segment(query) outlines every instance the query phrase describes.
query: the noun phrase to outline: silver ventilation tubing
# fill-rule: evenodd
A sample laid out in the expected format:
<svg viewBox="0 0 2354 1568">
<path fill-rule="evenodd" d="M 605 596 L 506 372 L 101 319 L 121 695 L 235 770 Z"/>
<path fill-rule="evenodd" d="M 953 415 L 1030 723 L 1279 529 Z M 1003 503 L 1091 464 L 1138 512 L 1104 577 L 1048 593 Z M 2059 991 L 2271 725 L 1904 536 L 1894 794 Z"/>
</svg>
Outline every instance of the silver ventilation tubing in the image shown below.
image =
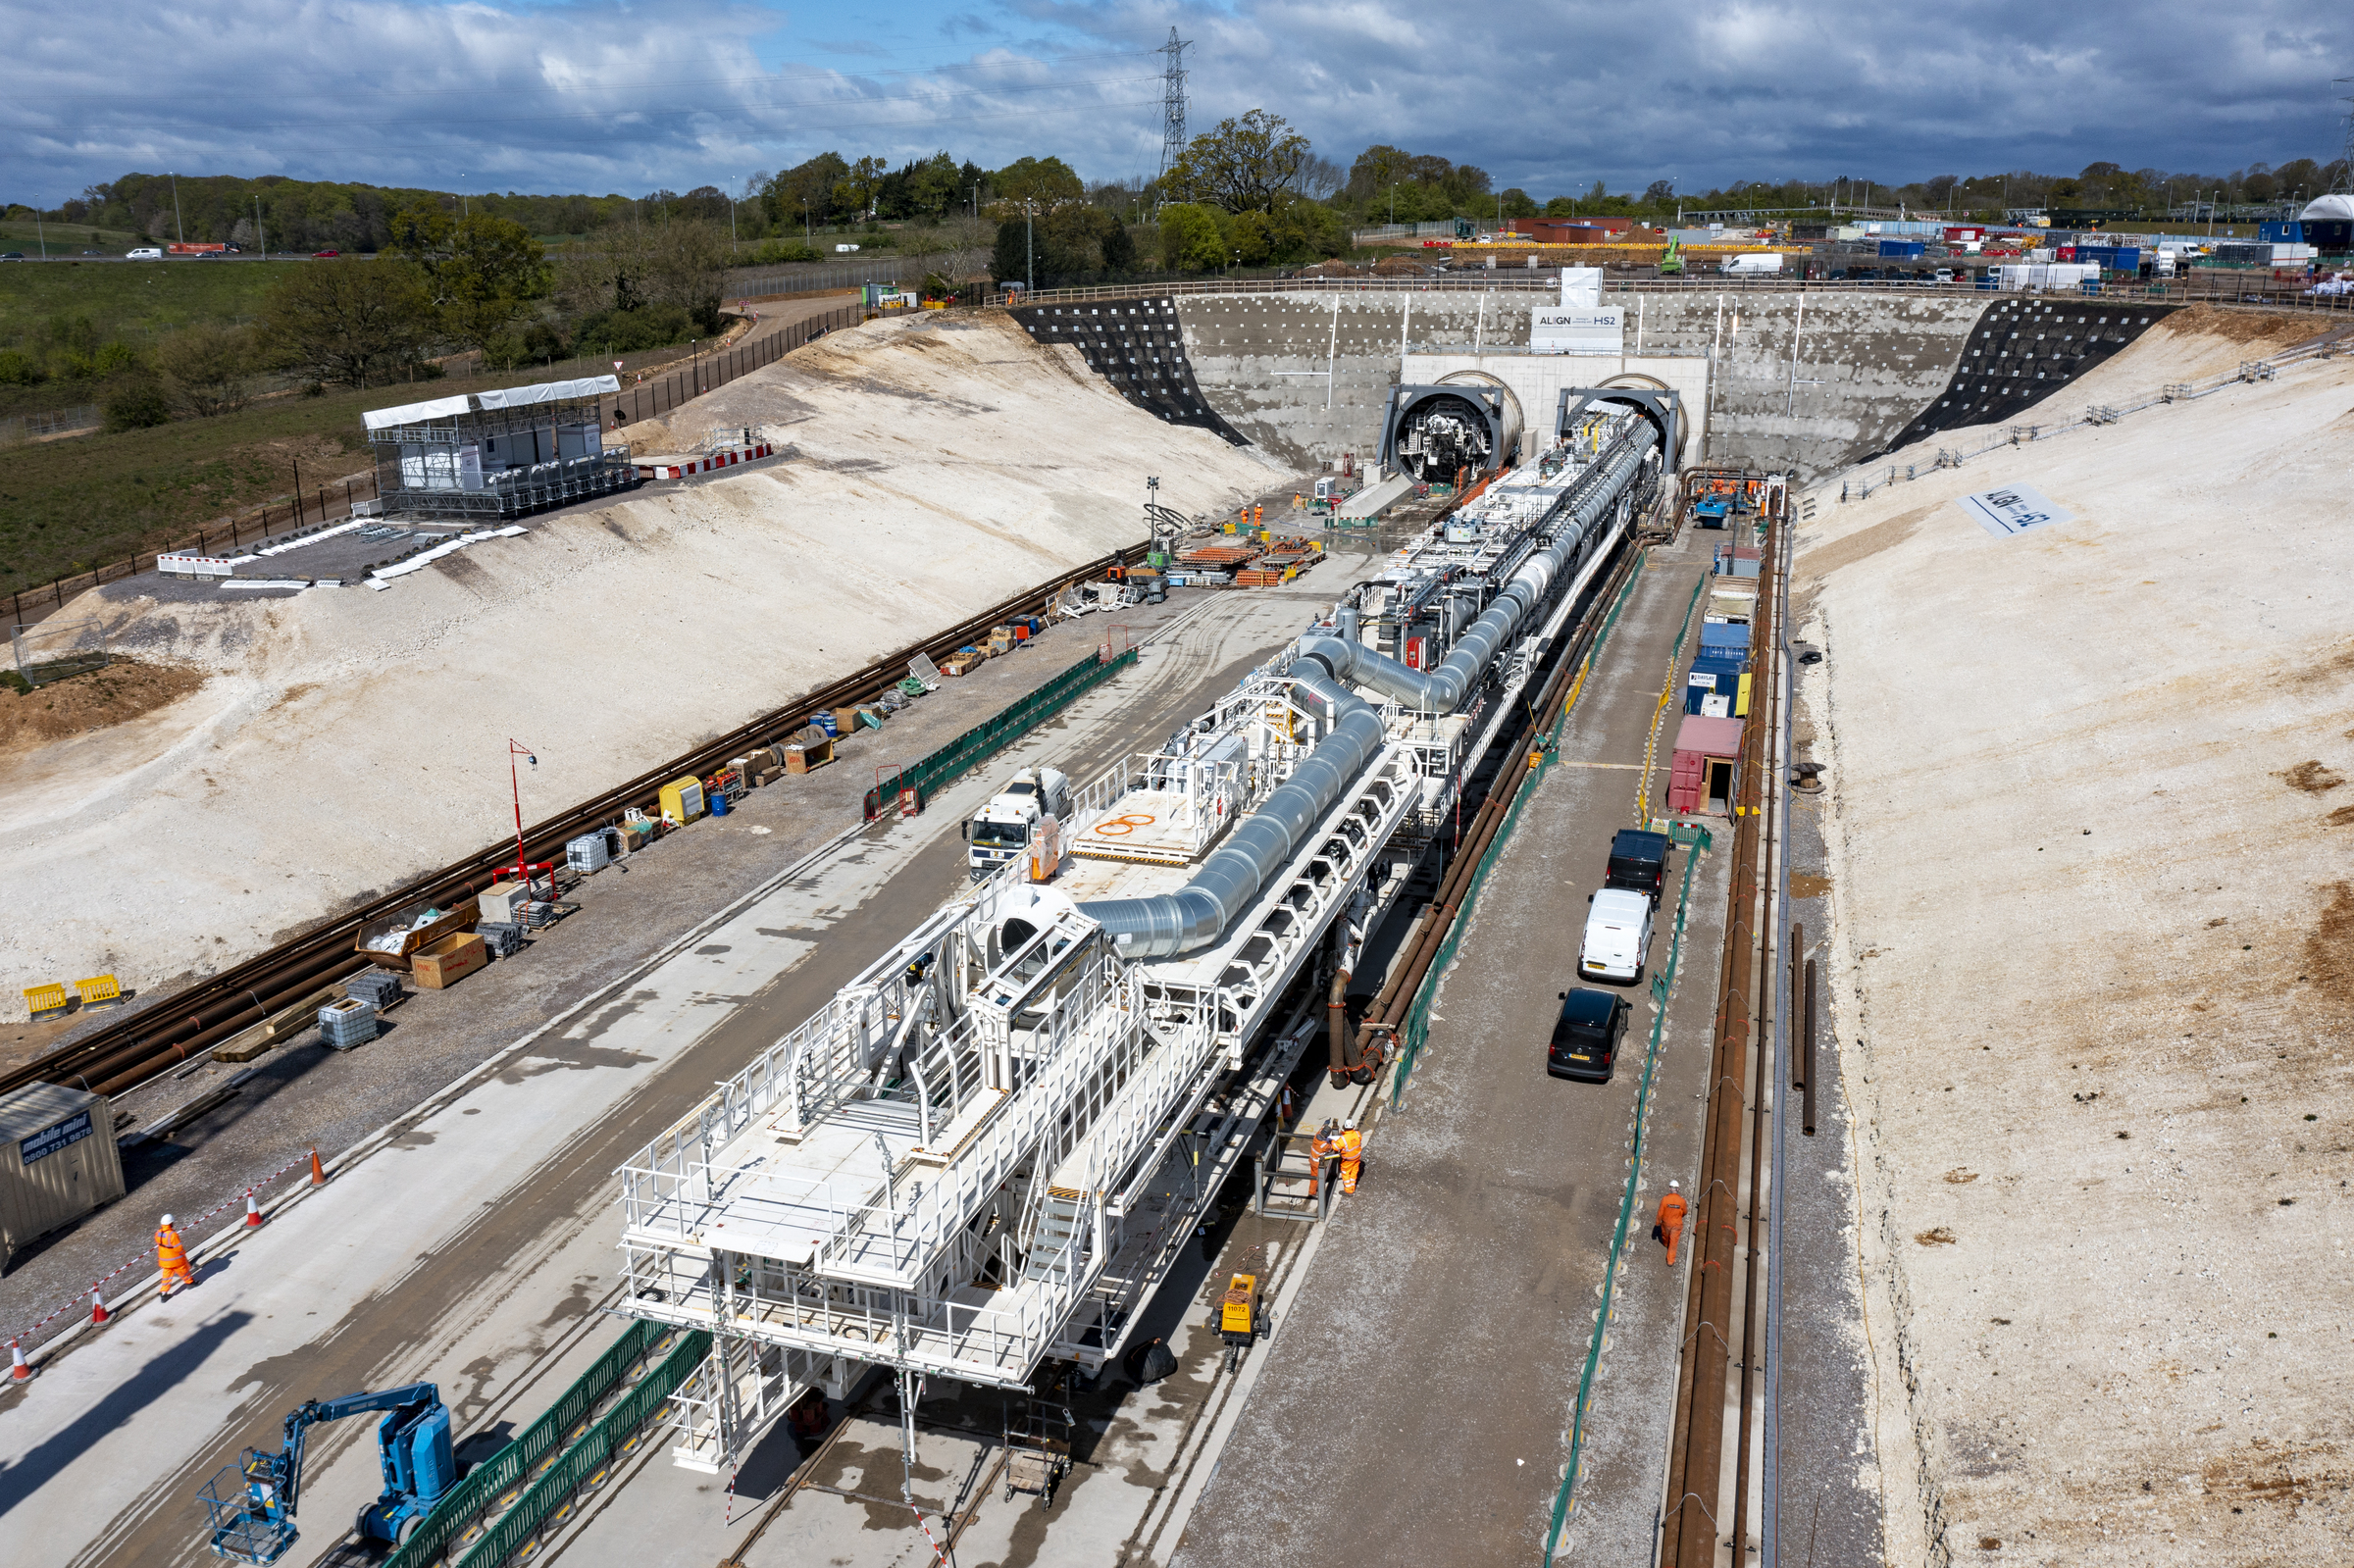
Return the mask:
<svg viewBox="0 0 2354 1568">
<path fill-rule="evenodd" d="M 1077 907 L 1112 936 L 1117 950 L 1128 958 L 1176 956 L 1208 944 L 1243 911 L 1381 749 L 1387 733 L 1376 708 L 1345 689 L 1344 681 L 1370 686 L 1398 701 L 1438 713 L 1454 711 L 1531 609 L 1540 604 L 1590 530 L 1613 507 L 1658 437 L 1647 421 L 1631 422 L 1578 488 L 1584 493 L 1549 544 L 1532 554 L 1436 670 L 1419 673 L 1350 638 L 1305 637 L 1290 671 L 1296 697 L 1322 703 L 1330 730 L 1325 738 L 1176 892 L 1148 898 L 1091 901 Z"/>
</svg>

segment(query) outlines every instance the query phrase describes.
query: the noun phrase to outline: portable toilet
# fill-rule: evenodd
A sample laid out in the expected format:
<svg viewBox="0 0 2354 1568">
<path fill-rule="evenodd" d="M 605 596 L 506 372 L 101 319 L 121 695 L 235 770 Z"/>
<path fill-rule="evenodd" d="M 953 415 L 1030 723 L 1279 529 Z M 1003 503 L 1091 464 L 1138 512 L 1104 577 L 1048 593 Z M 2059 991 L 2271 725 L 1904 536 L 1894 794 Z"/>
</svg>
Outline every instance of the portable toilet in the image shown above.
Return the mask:
<svg viewBox="0 0 2354 1568">
<path fill-rule="evenodd" d="M 1671 752 L 1666 803 L 1671 816 L 1730 815 L 1737 796 L 1739 760 L 1744 723 L 1738 718 L 1696 715 L 1687 715 L 1679 725 Z"/>
</svg>

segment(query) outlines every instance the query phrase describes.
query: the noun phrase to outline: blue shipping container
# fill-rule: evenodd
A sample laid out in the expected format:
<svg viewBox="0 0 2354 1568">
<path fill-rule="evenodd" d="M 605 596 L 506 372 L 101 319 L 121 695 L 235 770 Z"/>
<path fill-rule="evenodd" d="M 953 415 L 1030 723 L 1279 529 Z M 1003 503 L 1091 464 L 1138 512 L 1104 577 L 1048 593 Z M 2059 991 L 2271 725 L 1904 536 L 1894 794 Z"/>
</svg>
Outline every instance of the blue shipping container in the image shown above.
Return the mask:
<svg viewBox="0 0 2354 1568">
<path fill-rule="evenodd" d="M 1746 625 L 1703 622 L 1701 641 L 1701 658 L 1705 660 L 1719 656 L 1745 660 L 1750 646 L 1750 628 Z"/>
<path fill-rule="evenodd" d="M 1884 238 L 1879 241 L 1877 253 L 1881 256 L 1907 258 L 1922 256 L 1924 249 L 1923 242 L 1916 240 L 1893 240 Z"/>
<path fill-rule="evenodd" d="M 2260 239 L 2274 243 L 2305 243 L 2301 223 L 2297 221 L 2281 222 L 2268 222 L 2260 224 Z"/>
</svg>

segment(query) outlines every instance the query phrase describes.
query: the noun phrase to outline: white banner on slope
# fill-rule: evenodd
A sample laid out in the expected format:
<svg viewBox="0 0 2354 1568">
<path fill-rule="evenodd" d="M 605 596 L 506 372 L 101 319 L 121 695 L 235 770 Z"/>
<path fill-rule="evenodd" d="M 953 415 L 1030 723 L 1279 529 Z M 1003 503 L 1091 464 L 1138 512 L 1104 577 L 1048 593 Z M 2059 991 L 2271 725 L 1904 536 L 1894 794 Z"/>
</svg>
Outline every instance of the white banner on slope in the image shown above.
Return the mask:
<svg viewBox="0 0 2354 1568">
<path fill-rule="evenodd" d="M 2036 528 L 2073 521 L 2074 515 L 2057 507 L 2033 487 L 2019 483 L 1962 497 L 1956 502 L 1984 529 L 1996 537 L 2012 537 Z"/>
</svg>

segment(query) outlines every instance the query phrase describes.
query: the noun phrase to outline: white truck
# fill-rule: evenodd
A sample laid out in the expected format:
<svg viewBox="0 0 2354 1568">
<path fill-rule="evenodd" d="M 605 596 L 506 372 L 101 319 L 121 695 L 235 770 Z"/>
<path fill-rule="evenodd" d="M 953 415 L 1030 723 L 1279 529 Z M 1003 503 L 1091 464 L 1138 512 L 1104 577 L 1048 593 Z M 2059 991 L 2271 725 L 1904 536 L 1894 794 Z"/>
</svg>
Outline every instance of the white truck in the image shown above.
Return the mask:
<svg viewBox="0 0 2354 1568">
<path fill-rule="evenodd" d="M 1025 858 L 1030 863 L 1029 880 L 1043 881 L 1052 876 L 1061 858 L 1064 828 L 1071 815 L 1071 788 L 1068 777 L 1053 768 L 1023 769 L 964 826 L 970 879 L 982 881 L 1012 861 Z"/>
<path fill-rule="evenodd" d="M 1781 274 L 1784 258 L 1778 253 L 1745 253 L 1725 258 L 1719 265 L 1719 274 L 1731 276 L 1771 276 Z"/>
</svg>

